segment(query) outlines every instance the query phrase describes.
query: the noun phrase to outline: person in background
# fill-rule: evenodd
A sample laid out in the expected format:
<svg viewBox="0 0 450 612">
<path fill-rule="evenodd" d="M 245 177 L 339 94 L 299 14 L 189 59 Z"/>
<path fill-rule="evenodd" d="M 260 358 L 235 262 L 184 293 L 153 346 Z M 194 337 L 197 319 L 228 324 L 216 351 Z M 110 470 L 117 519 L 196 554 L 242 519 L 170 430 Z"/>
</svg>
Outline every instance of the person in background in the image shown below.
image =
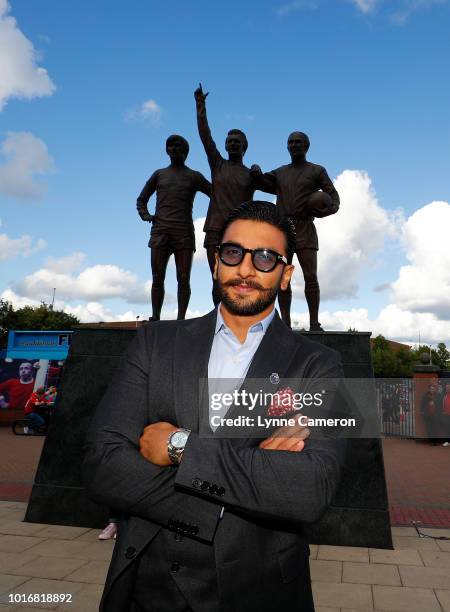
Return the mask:
<svg viewBox="0 0 450 612">
<path fill-rule="evenodd" d="M 430 384 L 428 390 L 422 398 L 420 412 L 424 420 L 426 426 L 429 444 L 438 445 L 439 428 L 442 409 L 441 397 L 438 392 L 435 384 Z"/>
<path fill-rule="evenodd" d="M 19 378 L 12 378 L 0 383 L 0 408 L 12 410 L 23 410 L 28 399 L 33 391 L 35 381 L 34 378 L 34 371 L 39 368 L 39 364 L 35 363 L 34 365 L 29 362 L 22 362 L 19 367 Z"/>
<path fill-rule="evenodd" d="M 34 434 L 38 428 L 45 426 L 46 422 L 44 417 L 46 405 L 45 391 L 45 387 L 39 387 L 36 391 L 31 394 L 25 405 L 24 412 L 26 417 L 31 420 L 31 425 L 25 433 Z"/>
<path fill-rule="evenodd" d="M 56 401 L 57 393 L 57 388 L 54 386 L 50 386 L 45 393 L 45 400 L 46 404 L 50 407 L 54 407 Z"/>
<path fill-rule="evenodd" d="M 450 446 L 450 381 L 445 386 L 445 392 L 443 397 L 442 406 L 442 412 L 441 416 L 442 428 L 445 433 L 445 439 L 442 446 Z"/>
</svg>

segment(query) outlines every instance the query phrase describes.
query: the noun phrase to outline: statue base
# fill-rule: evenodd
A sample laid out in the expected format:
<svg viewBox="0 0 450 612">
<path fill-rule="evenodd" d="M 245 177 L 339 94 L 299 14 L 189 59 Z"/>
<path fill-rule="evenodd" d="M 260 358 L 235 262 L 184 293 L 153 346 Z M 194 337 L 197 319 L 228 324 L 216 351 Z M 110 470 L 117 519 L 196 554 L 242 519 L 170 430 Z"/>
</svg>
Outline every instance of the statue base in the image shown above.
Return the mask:
<svg viewBox="0 0 450 612">
<path fill-rule="evenodd" d="M 120 357 L 136 333 L 136 322 L 126 324 L 99 324 L 82 326 L 73 335 L 72 344 L 65 367 L 57 405 L 43 449 L 24 521 L 96 528 L 103 528 L 108 520 L 108 509 L 89 500 L 82 485 L 81 474 L 84 441 L 91 417 L 111 379 Z M 311 542 L 318 544 L 357 546 L 379 548 L 392 548 L 389 513 L 381 443 L 380 439 L 354 439 L 348 441 L 348 455 L 340 487 L 331 506 L 317 523 L 305 525 L 305 530 Z M 373 376 L 369 332 L 294 332 L 305 334 L 311 339 L 341 352 L 346 378 L 369 378 Z"/>
</svg>

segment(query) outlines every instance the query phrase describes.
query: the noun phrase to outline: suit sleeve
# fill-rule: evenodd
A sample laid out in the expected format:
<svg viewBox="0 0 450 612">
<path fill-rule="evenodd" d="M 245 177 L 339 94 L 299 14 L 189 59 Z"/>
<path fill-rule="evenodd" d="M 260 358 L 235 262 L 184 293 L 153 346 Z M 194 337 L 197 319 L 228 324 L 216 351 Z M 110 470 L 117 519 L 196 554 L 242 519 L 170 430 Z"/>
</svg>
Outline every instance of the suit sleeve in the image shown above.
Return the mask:
<svg viewBox="0 0 450 612">
<path fill-rule="evenodd" d="M 176 466 L 162 467 L 153 465 L 139 453 L 139 439 L 145 426 L 149 424 L 147 412 L 148 377 L 147 373 L 150 361 L 151 333 L 150 326 L 140 329 L 128 349 L 115 373 L 114 378 L 95 413 L 86 439 L 83 472 L 84 483 L 91 498 L 98 503 L 154 522 L 160 525 L 210 541 L 213 539 L 222 507 L 215 502 L 190 495 L 189 491 L 181 492 L 174 489 Z"/>
<path fill-rule="evenodd" d="M 202 438 L 195 434 L 190 434 L 176 478 L 176 484 L 180 489 L 195 491 L 206 498 L 219 497 L 226 509 L 239 511 L 258 518 L 277 519 L 302 522 L 313 522 L 319 519 L 330 503 L 338 487 L 346 451 L 346 441 L 342 439 L 322 438 L 311 438 L 307 440 L 303 452 L 265 450 L 258 447 L 239 447 L 234 440 Z M 338 378 L 343 375 L 336 356 L 335 363 L 317 376 L 317 382 L 321 378 Z"/>
</svg>

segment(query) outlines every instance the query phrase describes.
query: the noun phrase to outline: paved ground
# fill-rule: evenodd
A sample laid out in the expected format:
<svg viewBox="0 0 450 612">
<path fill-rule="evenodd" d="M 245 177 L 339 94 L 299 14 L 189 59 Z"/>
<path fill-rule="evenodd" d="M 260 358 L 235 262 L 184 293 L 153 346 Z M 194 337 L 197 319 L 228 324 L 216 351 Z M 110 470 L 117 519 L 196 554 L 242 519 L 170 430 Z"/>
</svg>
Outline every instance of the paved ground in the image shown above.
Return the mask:
<svg viewBox="0 0 450 612">
<path fill-rule="evenodd" d="M 424 524 L 437 527 L 445 527 L 450 528 L 450 446 L 432 446 L 427 443 L 401 439 L 391 438 L 383 440 L 383 447 L 391 520 L 391 525 L 410 525 L 412 520 L 420 521 Z"/>
<path fill-rule="evenodd" d="M 26 523 L 22 521 L 44 439 L 40 437 L 15 437 L 7 428 L 0 428 L 0 500 L 0 539 L 0 612 L 52 609 L 86 612 L 97 609 L 114 541 L 98 542 L 98 531 L 82 528 Z M 311 572 L 317 612 L 450 612 L 450 530 L 420 528 L 424 533 L 449 539 L 419 538 L 412 527 L 393 527 L 394 551 L 351 547 L 311 546 Z M 450 447 L 432 447 L 407 440 L 388 439 L 383 442 L 392 524 L 408 524 L 413 518 L 429 525 L 450 527 Z M 61 594 L 72 594 L 72 603 L 35 603 L 26 601 L 31 594 Z M 10 598 L 15 596 L 23 602 L 11 605 Z"/>
<path fill-rule="evenodd" d="M 411 528 L 395 527 L 392 532 L 396 550 L 390 551 L 355 547 L 311 546 L 311 572 L 317 612 L 450 612 L 450 530 L 426 529 L 426 534 L 447 536 L 449 540 L 420 539 Z M 81 528 L 25 523 L 21 522 L 26 504 L 2 501 L 0 505 L 0 612 L 52 609 L 85 612 L 97 610 L 114 541 L 99 542 L 98 531 Z M 72 603 L 27 603 L 12 605 L 8 603 L 13 596 L 24 599 L 33 594 L 72 594 Z"/>
<path fill-rule="evenodd" d="M 26 502 L 29 498 L 34 478 L 45 439 L 43 436 L 15 436 L 10 427 L 0 427 L 0 500 L 10 500 Z"/>
</svg>

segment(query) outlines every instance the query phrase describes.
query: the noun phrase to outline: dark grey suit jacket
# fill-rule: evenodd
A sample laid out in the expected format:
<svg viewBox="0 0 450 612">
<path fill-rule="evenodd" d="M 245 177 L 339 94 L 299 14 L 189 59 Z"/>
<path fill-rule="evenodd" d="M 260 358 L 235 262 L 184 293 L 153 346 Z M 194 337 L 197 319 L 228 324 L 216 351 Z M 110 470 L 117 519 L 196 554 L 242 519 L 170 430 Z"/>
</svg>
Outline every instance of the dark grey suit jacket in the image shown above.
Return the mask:
<svg viewBox="0 0 450 612">
<path fill-rule="evenodd" d="M 301 453 L 260 449 L 256 439 L 221 439 L 199 436 L 199 379 L 206 378 L 216 319 L 216 309 L 204 317 L 182 321 L 162 321 L 142 327 L 129 347 L 113 380 L 95 414 L 87 439 L 84 467 L 85 484 L 92 498 L 99 503 L 122 510 L 130 517 L 121 526 L 106 582 L 101 607 L 104 612 L 123 612 L 130 609 L 138 556 L 161 528 L 174 530 L 214 545 L 220 596 L 220 611 L 289 609 L 293 608 L 308 612 L 312 610 L 308 561 L 309 547 L 302 533 L 302 522 L 315 522 L 330 503 L 338 485 L 345 456 L 345 443 L 341 440 L 310 438 Z M 337 378 L 343 376 L 338 353 L 291 331 L 276 314 L 253 359 L 246 378 L 268 379 L 274 371 L 282 378 Z M 146 424 L 164 421 L 192 430 L 180 467 L 157 467 L 146 460 L 139 454 L 139 439 Z M 222 505 L 226 511 L 220 521 Z"/>
</svg>

